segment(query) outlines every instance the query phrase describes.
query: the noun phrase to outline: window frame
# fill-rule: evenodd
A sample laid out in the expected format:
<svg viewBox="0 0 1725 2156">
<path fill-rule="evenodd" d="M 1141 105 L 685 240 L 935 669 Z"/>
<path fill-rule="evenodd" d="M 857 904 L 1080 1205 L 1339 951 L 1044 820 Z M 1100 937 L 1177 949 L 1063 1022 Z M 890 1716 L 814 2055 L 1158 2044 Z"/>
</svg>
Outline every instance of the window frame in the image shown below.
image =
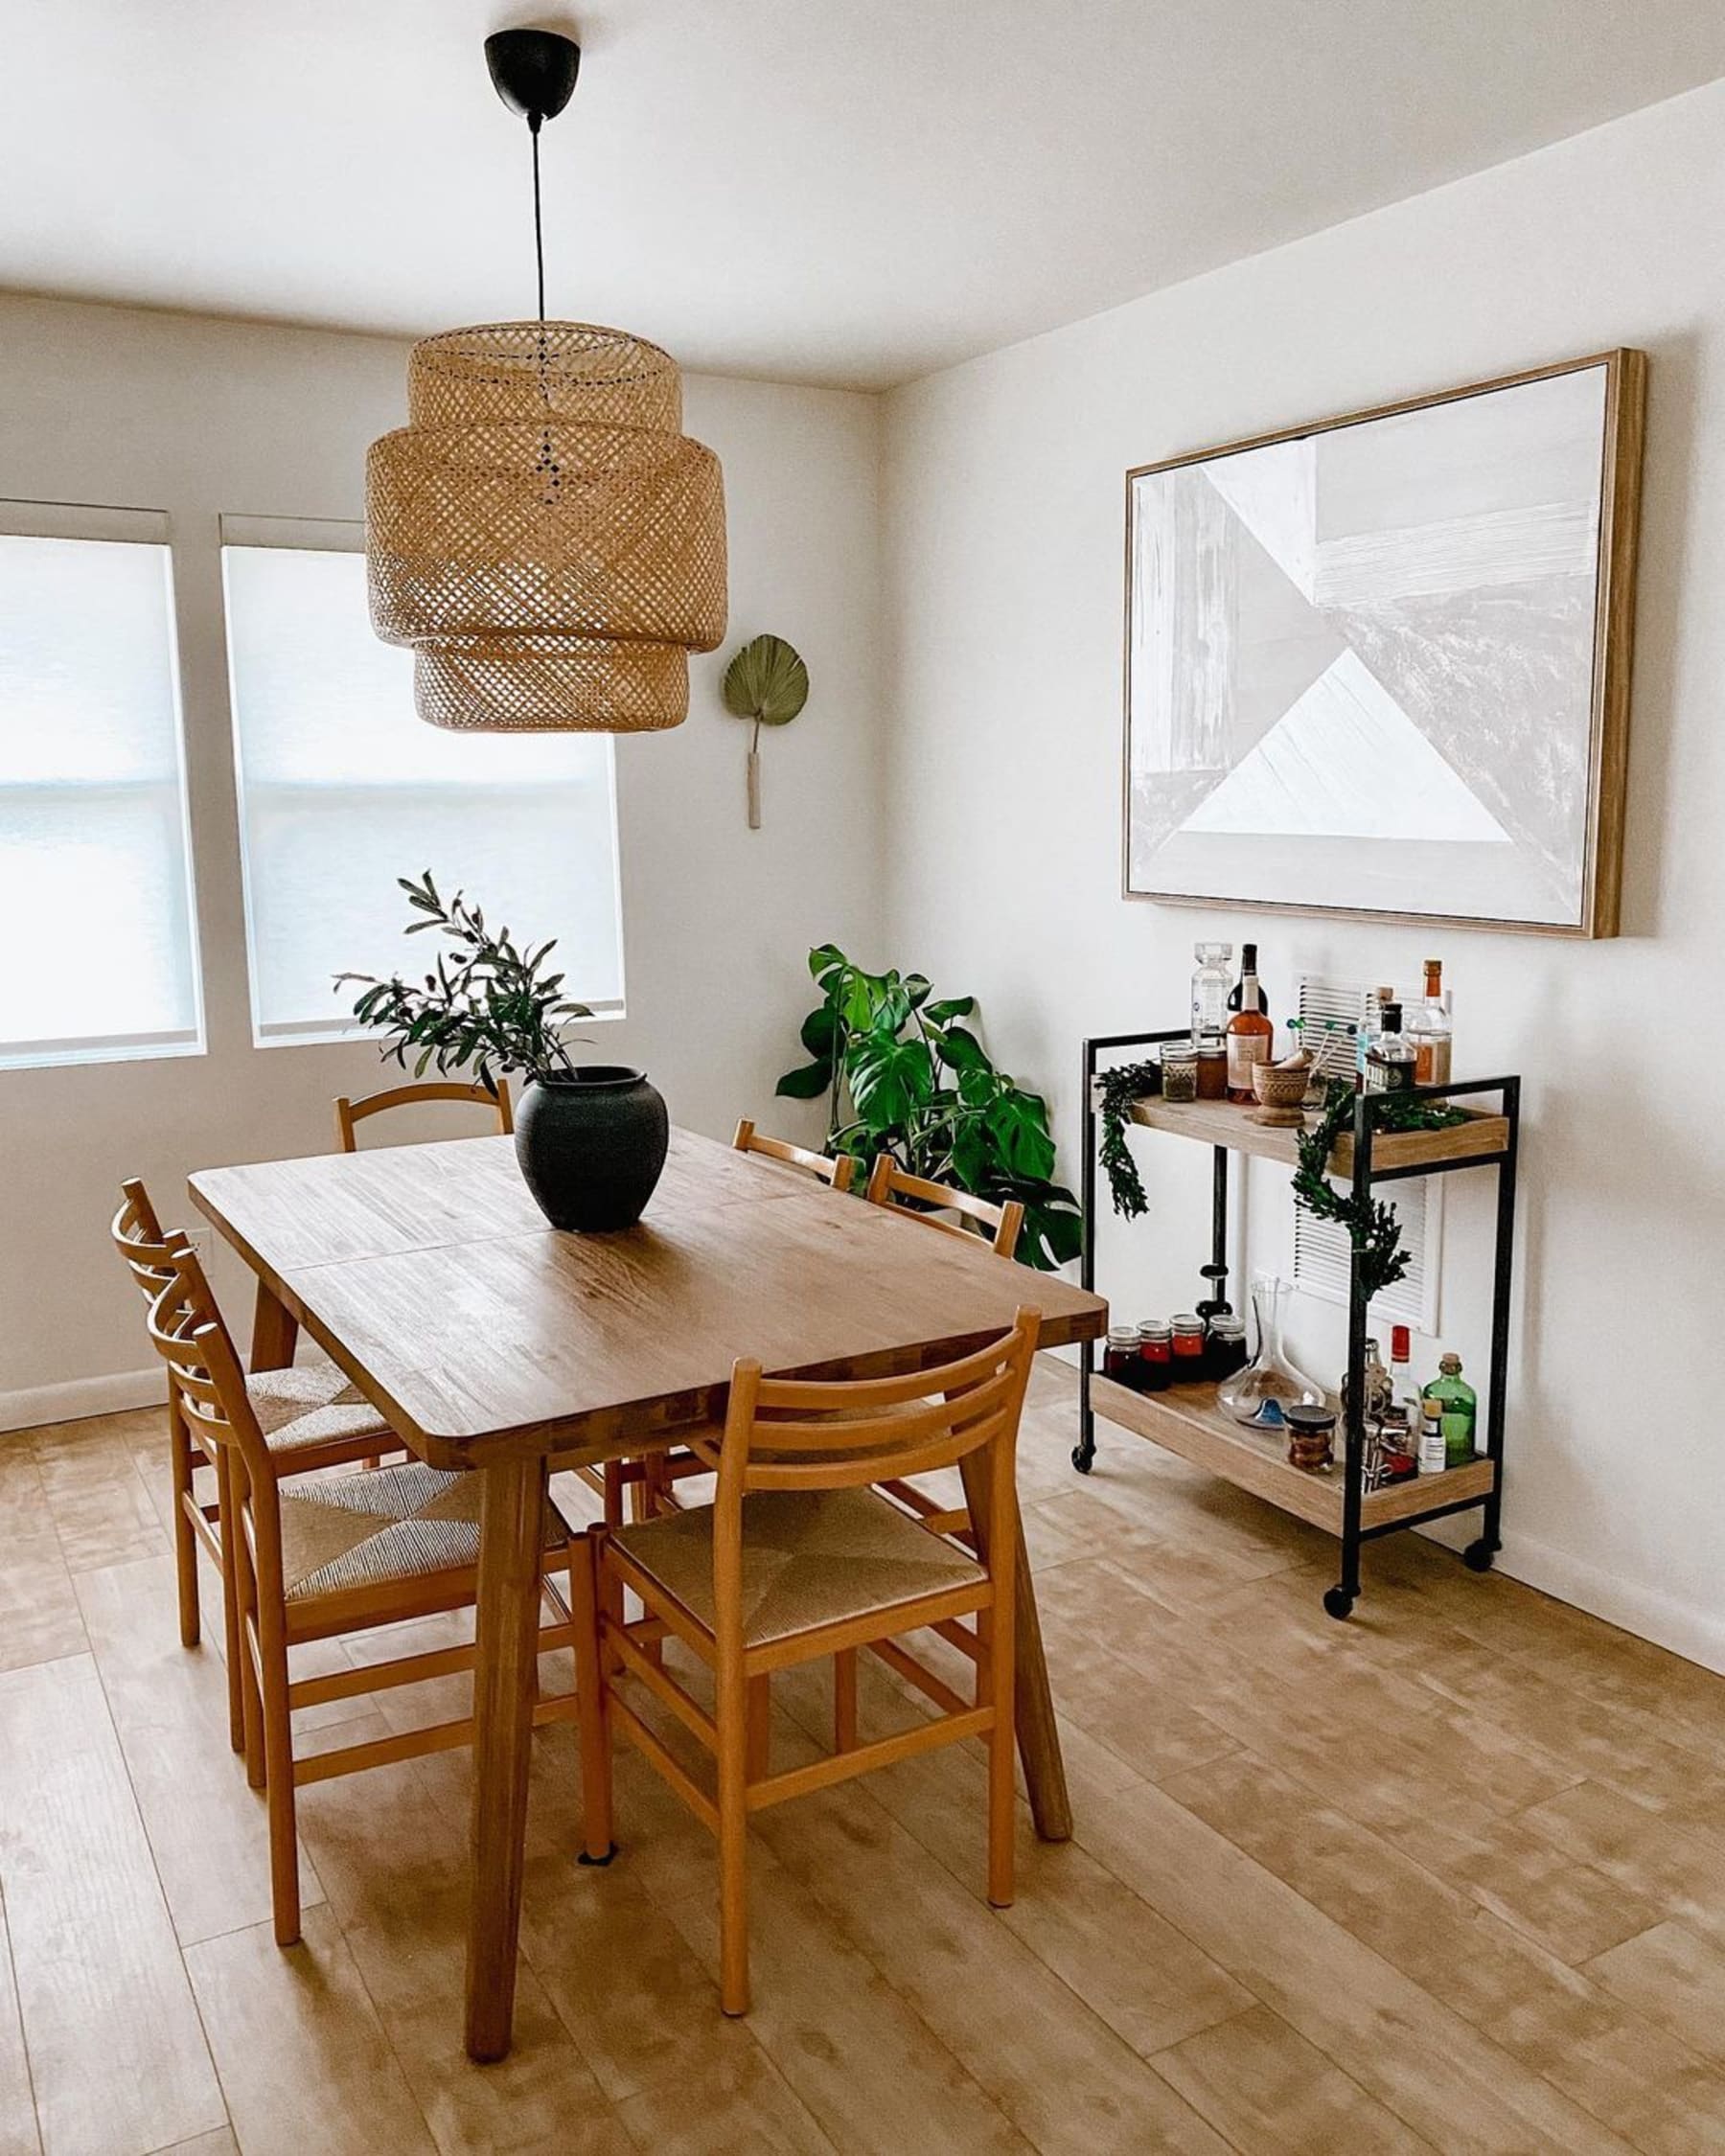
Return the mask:
<svg viewBox="0 0 1725 2156">
<path fill-rule="evenodd" d="M 251 1045 L 258 1050 L 344 1044 L 375 1036 L 351 1017 L 267 1021 L 261 1009 L 259 970 L 256 963 L 256 920 L 240 699 L 227 569 L 228 550 L 266 548 L 285 551 L 364 554 L 364 524 L 361 520 L 290 518 L 224 513 L 219 516 L 218 546 L 222 598 L 222 630 L 228 688 L 237 839 L 241 864 Z M 592 1023 L 616 1022 L 627 1019 L 627 952 L 624 924 L 620 822 L 614 742 L 607 736 L 609 814 L 611 838 L 612 912 L 616 925 L 619 996 L 590 1005 Z"/>
<path fill-rule="evenodd" d="M 185 948 L 192 1017 L 189 1029 L 0 1044 L 0 1072 L 196 1057 L 209 1053 L 180 646 L 181 628 L 173 535 L 168 512 L 118 506 L 0 498 L 0 537 L 148 545 L 160 551 L 164 575 L 168 688 L 172 717 L 172 769 L 166 779 L 116 779 L 104 791 L 144 801 L 155 799 L 179 843 L 179 870 L 184 879 Z M 0 774 L 0 794 L 94 791 L 96 782 L 44 781 L 14 787 Z"/>
</svg>

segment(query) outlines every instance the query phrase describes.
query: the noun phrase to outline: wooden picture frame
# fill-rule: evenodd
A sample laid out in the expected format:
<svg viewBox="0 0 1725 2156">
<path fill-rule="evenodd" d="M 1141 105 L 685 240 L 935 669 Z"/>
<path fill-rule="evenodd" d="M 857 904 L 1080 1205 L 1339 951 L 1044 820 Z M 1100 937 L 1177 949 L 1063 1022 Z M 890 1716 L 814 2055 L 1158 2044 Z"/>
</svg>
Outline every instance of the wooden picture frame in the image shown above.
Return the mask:
<svg viewBox="0 0 1725 2156">
<path fill-rule="evenodd" d="M 1137 466 L 1126 473 L 1122 895 L 1164 902 L 1596 938 L 1618 933 L 1646 355 L 1619 348 Z M 1398 837 L 1346 829 L 1374 817 L 1368 757 L 1352 804 L 1327 805 L 1311 774 L 1328 757 L 1340 804 L 1349 744 L 1369 744 L 1377 724 L 1406 761 Z M 1362 527 L 1418 495 L 1423 452 L 1435 516 L 1323 536 L 1323 499 L 1350 502 Z M 1538 490 L 1560 468 L 1578 498 L 1544 500 Z M 1451 428 L 1394 424 L 1462 407 Z M 1493 680 L 1526 693 L 1525 705 L 1487 693 Z M 1468 904 L 1432 903 L 1436 886 L 1465 892 Z M 1452 805 L 1458 831 L 1426 832 Z M 1267 827 L 1287 799 L 1289 826 Z M 1338 477 L 1323 477 L 1326 438 Z M 1494 435 L 1510 447 L 1494 462 Z"/>
</svg>

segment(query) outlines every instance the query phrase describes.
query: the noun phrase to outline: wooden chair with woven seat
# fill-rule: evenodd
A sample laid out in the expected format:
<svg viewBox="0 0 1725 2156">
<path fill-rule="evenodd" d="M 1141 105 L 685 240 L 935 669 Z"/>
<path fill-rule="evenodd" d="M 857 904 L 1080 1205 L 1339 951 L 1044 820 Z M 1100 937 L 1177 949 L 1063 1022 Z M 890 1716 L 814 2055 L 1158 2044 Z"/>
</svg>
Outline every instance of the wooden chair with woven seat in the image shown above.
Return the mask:
<svg viewBox="0 0 1725 2156">
<path fill-rule="evenodd" d="M 362 1393 L 334 1365 L 322 1364 L 251 1373 L 243 1383 L 276 1477 L 294 1476 L 370 1459 L 402 1448 L 401 1441 Z M 169 1374 L 168 1425 L 181 1643 L 196 1647 L 202 1628 L 196 1557 L 200 1545 L 213 1562 L 222 1585 L 231 1743 L 241 1751 L 243 1735 L 240 1616 L 231 1558 L 222 1527 L 229 1511 L 226 1455 L 210 1452 L 185 1415 L 172 1370 Z M 150 1306 L 174 1275 L 171 1254 L 185 1239 L 169 1239 L 141 1180 L 123 1182 L 123 1202 L 111 1224 L 112 1240 Z M 194 1478 L 199 1467 L 213 1470 L 217 1492 L 214 1503 L 199 1499 Z"/>
<path fill-rule="evenodd" d="M 580 1468 L 576 1475 L 604 1499 L 606 1524 L 615 1526 L 622 1524 L 626 1490 L 634 1518 L 643 1518 L 677 1506 L 676 1483 L 710 1472 L 685 1448 L 632 1459 L 610 1461 L 602 1468 Z M 849 1156 L 830 1156 L 758 1132 L 752 1119 L 742 1118 L 736 1126 L 731 1146 L 737 1151 L 764 1158 L 820 1179 L 841 1194 L 850 1190 L 856 1163 Z"/>
<path fill-rule="evenodd" d="M 868 1202 L 904 1212 L 909 1220 L 950 1235 L 985 1236 L 996 1255 L 1013 1260 L 1024 1221 L 1024 1206 L 1017 1200 L 998 1204 L 968 1192 L 909 1174 L 888 1153 L 882 1153 L 875 1158 L 866 1188 Z M 902 1478 L 883 1486 L 886 1494 L 919 1518 L 931 1532 L 970 1540 L 971 1529 L 969 1510 L 952 1507 Z"/>
<path fill-rule="evenodd" d="M 240 1364 L 196 1255 L 182 1238 L 169 1238 L 166 1281 L 150 1313 L 150 1336 L 168 1366 L 185 1421 L 203 1450 L 226 1457 L 232 1504 L 227 1534 L 239 1594 L 248 1779 L 266 1790 L 275 1938 L 285 1947 L 301 1937 L 294 1792 L 301 1785 L 472 1742 L 472 1717 L 296 1756 L 291 1717 L 295 1709 L 473 1669 L 476 1649 L 467 1642 L 296 1680 L 289 1667 L 294 1646 L 474 1606 L 477 1590 L 480 1477 L 436 1470 L 419 1460 L 282 1487 Z M 553 1618 L 539 1631 L 538 1653 L 568 1647 L 576 1658 L 577 1685 L 568 1691 L 535 1698 L 534 1723 L 576 1717 L 579 1695 L 597 1698 L 589 1548 L 547 1502 L 544 1562 L 567 1569 L 567 1595 L 547 1576 L 540 1583 Z"/>
<path fill-rule="evenodd" d="M 754 1361 L 734 1365 L 723 1437 L 693 1442 L 718 1479 L 715 1502 L 617 1528 L 594 1528 L 598 1650 L 600 1712 L 582 1723 L 588 1848 L 610 1846 L 610 1732 L 620 1730 L 719 1838 L 722 2007 L 733 2015 L 748 2008 L 746 1835 L 750 1813 L 970 1735 L 988 1745 L 987 1892 L 1000 1907 L 1013 1899 L 1014 1775 L 1015 1441 L 1041 1318 L 1021 1308 L 1014 1327 L 973 1355 L 912 1376 L 835 1384 L 766 1379 Z M 987 1519 L 978 1523 L 979 1557 L 927 1533 L 870 1486 L 903 1473 L 950 1465 L 964 1457 L 979 1462 Z M 770 1773 L 770 1680 L 774 1671 L 828 1657 L 834 1662 L 834 1753 L 811 1765 Z M 909 1730 L 863 1744 L 857 1729 L 857 1653 L 865 1647 L 940 1709 Z M 704 1745 L 716 1761 L 715 1794 L 703 1790 L 623 1693 L 637 1682 Z M 971 1702 L 900 1644 L 901 1636 L 929 1627 L 964 1648 L 976 1669 Z M 654 1653 L 672 1635 L 714 1673 L 716 1698 L 710 1714 Z M 646 1615 L 626 1624 L 614 1613 L 623 1587 L 638 1596 Z"/>
<path fill-rule="evenodd" d="M 356 1125 L 378 1114 L 430 1102 L 464 1102 L 485 1107 L 495 1114 L 499 1135 L 510 1135 L 514 1129 L 513 1108 L 508 1081 L 499 1077 L 494 1089 L 482 1084 L 447 1080 L 412 1082 L 356 1099 L 339 1095 L 334 1102 L 340 1151 L 348 1153 L 357 1152 Z"/>
</svg>

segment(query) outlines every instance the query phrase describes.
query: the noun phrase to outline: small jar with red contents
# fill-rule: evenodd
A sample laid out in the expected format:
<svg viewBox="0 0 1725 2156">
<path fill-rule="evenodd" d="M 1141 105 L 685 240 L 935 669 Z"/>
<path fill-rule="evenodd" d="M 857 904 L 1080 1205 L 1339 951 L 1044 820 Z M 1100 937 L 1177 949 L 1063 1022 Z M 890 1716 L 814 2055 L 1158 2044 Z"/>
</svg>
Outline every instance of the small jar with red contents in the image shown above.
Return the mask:
<svg viewBox="0 0 1725 2156">
<path fill-rule="evenodd" d="M 1133 1325 L 1110 1327 L 1103 1351 L 1103 1373 L 1107 1378 L 1138 1389 L 1142 1389 L 1141 1370 L 1143 1366 L 1139 1356 L 1139 1328 Z"/>
<path fill-rule="evenodd" d="M 1172 1379 L 1172 1330 L 1166 1319 L 1143 1320 L 1138 1328 L 1140 1388 L 1146 1391 L 1165 1390 Z"/>
<path fill-rule="evenodd" d="M 1178 1314 L 1171 1320 L 1171 1381 L 1176 1384 L 1195 1383 L 1202 1378 L 1205 1368 L 1206 1333 L 1204 1320 L 1195 1314 Z"/>
</svg>

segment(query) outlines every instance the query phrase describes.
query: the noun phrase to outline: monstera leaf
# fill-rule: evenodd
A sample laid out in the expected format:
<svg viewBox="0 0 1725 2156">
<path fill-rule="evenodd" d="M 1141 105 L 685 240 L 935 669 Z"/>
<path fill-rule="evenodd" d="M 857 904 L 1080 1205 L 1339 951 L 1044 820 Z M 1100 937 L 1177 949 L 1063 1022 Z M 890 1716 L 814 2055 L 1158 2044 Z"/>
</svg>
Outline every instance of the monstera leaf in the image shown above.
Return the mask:
<svg viewBox="0 0 1725 2156">
<path fill-rule="evenodd" d="M 723 691 L 726 707 L 733 715 L 759 724 L 777 726 L 789 723 L 801 713 L 809 695 L 809 677 L 803 660 L 790 644 L 775 635 L 763 634 L 743 645 L 730 660 L 724 677 Z"/>
</svg>

